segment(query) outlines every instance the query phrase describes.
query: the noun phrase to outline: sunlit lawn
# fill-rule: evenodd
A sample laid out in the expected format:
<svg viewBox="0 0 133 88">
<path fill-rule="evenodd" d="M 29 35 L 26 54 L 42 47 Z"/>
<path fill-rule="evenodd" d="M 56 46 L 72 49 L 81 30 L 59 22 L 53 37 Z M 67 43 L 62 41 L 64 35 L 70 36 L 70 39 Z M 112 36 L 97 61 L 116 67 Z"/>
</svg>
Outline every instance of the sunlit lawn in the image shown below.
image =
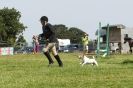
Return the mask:
<svg viewBox="0 0 133 88">
<path fill-rule="evenodd" d="M 60 57 L 62 58 L 64 64 L 64 68 L 59 67 L 55 59 L 54 58 L 55 64 L 51 67 L 47 67 L 48 62 L 47 61 L 47 60 L 43 54 L 39 54 L 35 55 L 32 54 L 28 55 L 22 55 L 4 56 L 0 56 L 0 88 L 133 88 L 133 55 L 112 55 L 107 58 L 98 58 L 97 60 L 99 64 L 99 66 L 98 67 L 90 65 L 86 65 L 83 67 L 79 64 L 79 60 L 77 56 L 79 54 L 75 53 L 60 53 Z"/>
</svg>

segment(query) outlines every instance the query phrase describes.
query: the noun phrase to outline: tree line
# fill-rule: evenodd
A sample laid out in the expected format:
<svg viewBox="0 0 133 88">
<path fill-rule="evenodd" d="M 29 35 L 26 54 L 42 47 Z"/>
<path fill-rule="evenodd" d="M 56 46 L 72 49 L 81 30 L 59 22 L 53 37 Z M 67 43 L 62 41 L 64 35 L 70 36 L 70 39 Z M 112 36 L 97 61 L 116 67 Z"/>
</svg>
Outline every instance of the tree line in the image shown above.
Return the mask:
<svg viewBox="0 0 133 88">
<path fill-rule="evenodd" d="M 71 43 L 81 43 L 81 37 L 82 37 L 84 33 L 85 32 L 80 29 L 75 27 L 73 27 L 69 28 L 62 24 L 58 25 L 54 25 L 55 30 L 57 38 L 62 39 L 70 39 L 71 41 Z"/>
</svg>

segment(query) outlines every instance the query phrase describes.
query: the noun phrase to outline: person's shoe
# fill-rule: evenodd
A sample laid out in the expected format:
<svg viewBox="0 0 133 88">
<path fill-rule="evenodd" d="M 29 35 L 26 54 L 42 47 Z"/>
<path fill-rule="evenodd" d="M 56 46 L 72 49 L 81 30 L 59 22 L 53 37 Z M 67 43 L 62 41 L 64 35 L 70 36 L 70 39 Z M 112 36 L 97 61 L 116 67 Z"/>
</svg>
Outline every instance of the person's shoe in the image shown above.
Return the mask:
<svg viewBox="0 0 133 88">
<path fill-rule="evenodd" d="M 51 57 L 49 53 L 50 52 L 44 52 L 44 54 L 47 58 L 49 62 L 49 64 L 50 64 L 54 62 Z"/>
<path fill-rule="evenodd" d="M 59 65 L 59 67 L 63 67 L 63 64 L 59 56 L 57 55 L 55 56 L 54 56 L 57 61 Z"/>
<path fill-rule="evenodd" d="M 63 67 L 63 64 L 59 64 L 59 67 Z"/>
<path fill-rule="evenodd" d="M 49 62 L 48 67 L 52 67 L 54 62 L 50 63 Z"/>
</svg>

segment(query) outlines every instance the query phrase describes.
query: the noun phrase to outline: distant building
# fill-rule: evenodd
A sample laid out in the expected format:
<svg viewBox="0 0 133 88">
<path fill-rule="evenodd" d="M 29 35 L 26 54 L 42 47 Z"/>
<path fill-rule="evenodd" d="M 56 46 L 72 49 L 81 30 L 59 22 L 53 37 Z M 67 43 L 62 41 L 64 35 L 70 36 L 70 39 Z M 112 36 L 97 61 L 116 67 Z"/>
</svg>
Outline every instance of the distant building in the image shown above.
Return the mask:
<svg viewBox="0 0 133 88">
<path fill-rule="evenodd" d="M 109 43 L 110 47 L 110 50 L 113 49 L 117 50 L 121 53 L 128 53 L 129 52 L 129 48 L 128 43 L 125 43 L 124 45 L 124 39 L 125 35 L 129 35 L 127 36 L 133 38 L 133 28 L 128 28 L 125 26 L 121 24 L 117 24 L 115 25 L 109 25 L 109 41 L 110 45 Z M 102 44 L 103 46 L 106 42 L 106 32 L 107 26 L 103 26 L 101 30 L 100 31 L 101 37 L 100 35 Z M 96 34 L 97 36 L 97 32 L 96 30 Z"/>
</svg>

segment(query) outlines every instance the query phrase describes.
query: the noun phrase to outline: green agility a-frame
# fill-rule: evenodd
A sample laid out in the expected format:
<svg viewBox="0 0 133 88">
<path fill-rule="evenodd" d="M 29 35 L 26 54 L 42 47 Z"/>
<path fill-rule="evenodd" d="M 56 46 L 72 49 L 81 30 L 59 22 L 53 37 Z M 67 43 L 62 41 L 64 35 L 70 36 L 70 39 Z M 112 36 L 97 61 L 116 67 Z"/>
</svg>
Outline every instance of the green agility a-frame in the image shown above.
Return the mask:
<svg viewBox="0 0 133 88">
<path fill-rule="evenodd" d="M 97 37 L 97 53 L 96 51 L 98 57 L 102 51 L 103 54 L 104 52 L 103 57 L 104 57 L 108 55 L 109 55 L 109 24 L 107 24 L 106 35 L 106 48 L 104 49 L 100 49 L 100 40 L 101 34 L 100 30 L 103 30 L 101 26 L 101 21 L 99 24 L 99 29 L 96 31 L 98 32 Z"/>
</svg>

